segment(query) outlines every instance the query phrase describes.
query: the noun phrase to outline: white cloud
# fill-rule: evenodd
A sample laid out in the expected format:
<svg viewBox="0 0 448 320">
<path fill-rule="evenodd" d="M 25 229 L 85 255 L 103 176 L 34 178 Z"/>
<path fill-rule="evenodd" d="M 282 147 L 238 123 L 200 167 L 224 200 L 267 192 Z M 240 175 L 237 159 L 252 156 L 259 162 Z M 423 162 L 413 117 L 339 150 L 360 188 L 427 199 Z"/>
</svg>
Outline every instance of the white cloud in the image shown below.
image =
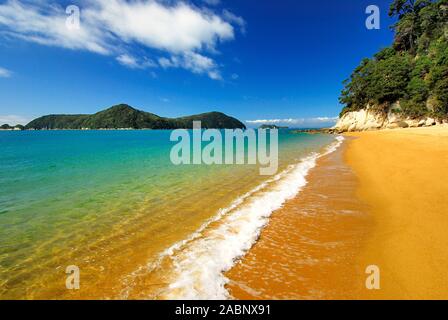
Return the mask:
<svg viewBox="0 0 448 320">
<path fill-rule="evenodd" d="M 159 63 L 163 68 L 176 67 L 177 67 L 177 59 L 171 58 L 173 59 L 169 59 L 165 57 L 162 57 L 158 59 Z"/>
<path fill-rule="evenodd" d="M 127 54 L 122 54 L 124 55 L 121 55 L 116 58 L 119 63 L 123 65 L 127 66 L 131 68 L 138 68 L 139 66 L 139 65 L 134 57 Z"/>
<path fill-rule="evenodd" d="M 142 63 L 130 51 L 133 45 L 160 50 L 168 53 L 173 56 L 185 60 L 177 65 L 197 73 L 205 73 L 214 79 L 219 72 L 214 61 L 198 52 L 206 50 L 214 52 L 219 43 L 234 39 L 234 29 L 232 24 L 241 26 L 239 18 L 226 11 L 221 16 L 209 10 L 201 9 L 183 2 L 144 0 L 127 1 L 123 0 L 86 0 L 82 1 L 80 28 L 66 28 L 67 15 L 65 9 L 56 3 L 49 0 L 32 1 L 24 0 L 9 0 L 0 5 L 0 20 L 1 34 L 44 45 L 54 46 L 76 50 L 85 50 L 106 55 L 115 55 L 120 63 L 132 68 L 142 68 Z M 209 67 L 200 66 L 204 63 L 210 65 Z"/>
<path fill-rule="evenodd" d="M 7 78 L 11 77 L 12 73 L 12 72 L 4 68 L 0 67 L 0 78 Z"/>
<path fill-rule="evenodd" d="M 132 69 L 144 69 L 154 67 L 158 66 L 155 62 L 150 59 L 146 58 L 144 58 L 141 60 L 135 57 L 128 54 L 122 54 L 115 59 L 121 64 Z"/>
<path fill-rule="evenodd" d="M 7 124 L 12 125 L 12 126 L 20 124 L 25 125 L 29 123 L 30 121 L 34 119 L 23 116 L 17 115 L 0 115 L 0 125 Z"/>
<path fill-rule="evenodd" d="M 222 78 L 216 64 L 212 59 L 197 53 L 191 52 L 187 52 L 181 55 L 174 55 L 169 58 L 163 57 L 158 60 L 159 63 L 162 68 L 178 68 L 180 67 L 188 70 L 194 73 L 200 74 L 205 73 L 211 78 L 215 80 L 220 80 Z"/>
<path fill-rule="evenodd" d="M 223 18 L 230 23 L 235 24 L 239 26 L 242 33 L 245 34 L 246 32 L 246 24 L 245 20 L 241 17 L 236 15 L 229 11 L 225 9 L 223 11 Z"/>
<path fill-rule="evenodd" d="M 83 10 L 83 18 L 92 21 L 96 20 L 98 28 L 105 28 L 126 42 L 136 42 L 149 47 L 176 53 L 197 50 L 207 47 L 214 47 L 218 41 L 233 39 L 234 35 L 233 27 L 218 16 L 190 6 L 185 3 L 181 2 L 171 6 L 157 2 L 153 0 L 128 2 L 123 0 L 88 0 L 93 5 Z"/>
<path fill-rule="evenodd" d="M 231 76 L 231 77 L 233 80 L 237 80 L 239 77 L 239 75 L 235 73 L 234 72 Z"/>
<path fill-rule="evenodd" d="M 306 127 L 321 126 L 334 124 L 338 121 L 338 117 L 317 117 L 313 118 L 305 118 L 273 119 L 268 119 L 248 120 L 245 122 L 251 125 L 257 125 L 270 124 L 284 126 L 295 126 Z"/>
<path fill-rule="evenodd" d="M 44 45 L 56 46 L 71 49 L 79 49 L 91 51 L 96 53 L 105 54 L 109 53 L 111 49 L 103 32 L 97 28 L 94 21 L 84 20 L 79 29 L 70 29 L 66 27 L 66 22 L 67 16 L 64 9 L 56 5 L 50 5 L 44 1 L 40 1 L 35 4 L 28 2 L 22 2 L 15 0 L 10 0 L 0 6 L 0 25 L 4 26 L 5 30 L 4 34 L 16 37 L 23 40 L 34 42 Z"/>
<path fill-rule="evenodd" d="M 214 80 L 222 80 L 222 77 L 220 73 L 218 72 L 220 71 L 213 70 L 212 71 L 208 71 L 207 73 L 210 78 Z"/>
</svg>

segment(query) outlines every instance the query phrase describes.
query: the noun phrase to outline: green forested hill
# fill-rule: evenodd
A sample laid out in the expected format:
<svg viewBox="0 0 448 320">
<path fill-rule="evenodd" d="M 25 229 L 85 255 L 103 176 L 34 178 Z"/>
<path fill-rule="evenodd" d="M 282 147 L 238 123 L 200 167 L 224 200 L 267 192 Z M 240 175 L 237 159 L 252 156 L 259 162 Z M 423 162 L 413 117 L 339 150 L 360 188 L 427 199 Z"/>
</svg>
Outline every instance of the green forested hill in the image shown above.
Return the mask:
<svg viewBox="0 0 448 320">
<path fill-rule="evenodd" d="M 339 101 L 346 106 L 340 116 L 347 112 L 363 109 L 368 105 L 372 106 L 380 112 L 387 112 L 393 103 L 400 101 L 400 108 L 394 111 L 402 113 L 406 117 L 417 118 L 427 116 L 438 118 L 446 118 L 448 114 L 448 0 L 394 0 L 390 7 L 389 15 L 398 17 L 398 22 L 394 25 L 395 37 L 393 45 L 380 51 L 371 59 L 364 59 L 346 82 Z"/>
<path fill-rule="evenodd" d="M 26 129 L 80 129 L 84 128 L 93 129 L 113 129 L 122 128 L 145 129 L 163 129 L 192 128 L 192 122 L 200 120 L 203 128 L 215 128 L 220 129 L 227 128 L 231 129 L 238 128 L 245 128 L 245 125 L 238 120 L 218 112 L 213 112 L 179 118 L 164 118 L 151 113 L 141 111 L 133 108 L 125 104 L 120 104 L 92 115 L 50 115 L 37 118 L 26 125 Z"/>
</svg>

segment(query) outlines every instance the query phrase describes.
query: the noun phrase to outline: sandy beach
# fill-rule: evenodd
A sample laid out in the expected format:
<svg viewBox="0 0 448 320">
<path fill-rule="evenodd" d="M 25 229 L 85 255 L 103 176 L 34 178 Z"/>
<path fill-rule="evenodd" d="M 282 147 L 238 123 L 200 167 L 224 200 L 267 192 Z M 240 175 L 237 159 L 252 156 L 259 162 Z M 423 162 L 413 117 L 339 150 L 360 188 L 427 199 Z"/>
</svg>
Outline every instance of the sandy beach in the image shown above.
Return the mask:
<svg viewBox="0 0 448 320">
<path fill-rule="evenodd" d="M 369 205 L 374 224 L 372 231 L 357 261 L 360 266 L 374 264 L 381 269 L 381 290 L 363 290 L 360 298 L 387 299 L 448 299 L 448 275 L 446 271 L 448 260 L 448 200 L 447 196 L 448 186 L 448 127 L 422 128 L 355 133 L 349 135 L 357 138 L 349 143 L 345 157 L 346 161 L 353 169 L 359 179 L 358 197 Z"/>
<path fill-rule="evenodd" d="M 448 277 L 445 266 L 448 262 L 448 200 L 446 196 L 448 189 L 448 127 L 426 128 L 374 131 L 347 134 L 346 144 L 336 152 L 319 160 L 318 165 L 308 176 L 309 183 L 298 196 L 272 215 L 269 225 L 264 229 L 258 242 L 240 262 L 227 274 L 230 280 L 228 287 L 234 297 L 242 299 L 448 299 Z M 380 271 L 380 290 L 368 290 L 365 285 L 367 275 L 365 271 L 368 265 L 377 265 Z"/>
</svg>

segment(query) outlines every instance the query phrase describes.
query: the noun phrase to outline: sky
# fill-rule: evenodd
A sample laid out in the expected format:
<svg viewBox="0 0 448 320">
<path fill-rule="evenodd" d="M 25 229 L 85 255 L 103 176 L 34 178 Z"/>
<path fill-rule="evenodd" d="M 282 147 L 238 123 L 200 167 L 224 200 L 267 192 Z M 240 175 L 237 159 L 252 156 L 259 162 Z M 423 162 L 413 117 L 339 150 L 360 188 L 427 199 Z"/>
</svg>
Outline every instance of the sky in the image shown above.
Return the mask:
<svg viewBox="0 0 448 320">
<path fill-rule="evenodd" d="M 390 26 L 394 23 L 387 15 L 390 0 L 324 0 L 316 1 L 294 0 L 205 0 L 186 1 L 166 0 L 77 0 L 63 1 L 41 0 L 0 0 L 0 123 L 25 124 L 36 117 L 48 114 L 91 114 L 120 103 L 126 103 L 138 109 L 169 117 L 174 117 L 213 111 L 220 111 L 237 118 L 250 126 L 271 123 L 293 127 L 309 127 L 328 126 L 334 122 L 342 107 L 337 101 L 344 81 L 363 58 L 370 57 L 380 49 L 391 44 L 393 36 Z M 364 24 L 368 16 L 366 9 L 370 4 L 380 7 L 380 30 L 368 30 Z"/>
</svg>

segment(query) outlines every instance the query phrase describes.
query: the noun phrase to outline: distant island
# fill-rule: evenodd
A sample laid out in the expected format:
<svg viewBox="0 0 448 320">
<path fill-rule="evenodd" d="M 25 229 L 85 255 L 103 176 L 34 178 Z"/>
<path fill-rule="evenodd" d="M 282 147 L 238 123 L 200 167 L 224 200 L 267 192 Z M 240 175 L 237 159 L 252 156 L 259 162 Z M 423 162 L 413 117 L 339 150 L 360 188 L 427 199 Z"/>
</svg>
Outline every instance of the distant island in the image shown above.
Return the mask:
<svg viewBox="0 0 448 320">
<path fill-rule="evenodd" d="M 23 129 L 28 130 L 51 130 L 76 129 L 80 130 L 97 129 L 191 129 L 193 126 L 193 121 L 201 121 L 202 128 L 211 129 L 245 129 L 246 127 L 242 122 L 234 118 L 219 112 L 212 112 L 177 118 L 166 118 L 150 113 L 138 110 L 126 104 L 120 104 L 91 115 L 86 115 L 82 114 L 76 115 L 48 115 L 37 118 L 26 125 Z"/>
<path fill-rule="evenodd" d="M 269 124 L 264 124 L 260 126 L 259 129 L 288 129 L 288 127 L 284 126 L 280 126 Z"/>
<path fill-rule="evenodd" d="M 11 126 L 8 124 L 4 124 L 0 126 L 0 130 L 11 130 L 9 131 L 13 130 L 18 131 L 23 130 L 26 128 L 22 125 Z"/>
</svg>

